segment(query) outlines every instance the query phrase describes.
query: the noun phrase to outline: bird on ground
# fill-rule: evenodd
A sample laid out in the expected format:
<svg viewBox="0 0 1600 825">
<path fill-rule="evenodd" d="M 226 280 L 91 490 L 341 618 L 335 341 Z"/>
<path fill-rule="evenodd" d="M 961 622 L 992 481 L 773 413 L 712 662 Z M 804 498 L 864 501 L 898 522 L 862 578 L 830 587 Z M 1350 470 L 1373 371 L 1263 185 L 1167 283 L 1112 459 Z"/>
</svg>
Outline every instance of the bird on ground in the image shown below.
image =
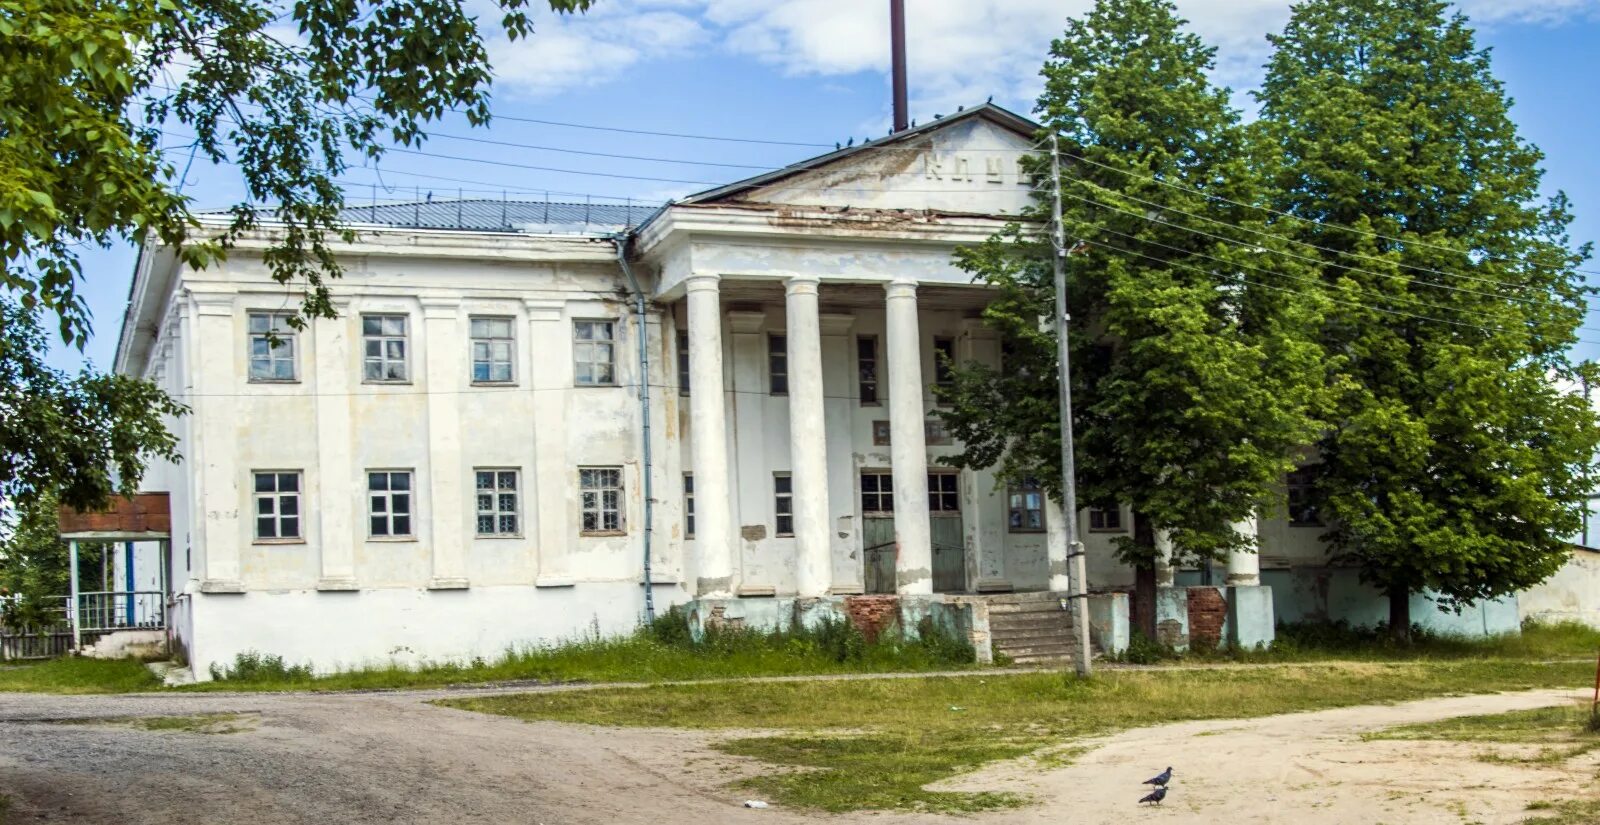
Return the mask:
<svg viewBox="0 0 1600 825">
<path fill-rule="evenodd" d="M 1168 790 L 1165 786 L 1156 788 L 1150 793 L 1139 800 L 1139 804 L 1148 803 L 1160 804 L 1166 795 Z"/>
<path fill-rule="evenodd" d="M 1141 784 L 1155 785 L 1164 787 L 1169 784 L 1172 777 L 1173 769 L 1169 766 L 1163 772 L 1152 778 L 1147 780 Z"/>
</svg>

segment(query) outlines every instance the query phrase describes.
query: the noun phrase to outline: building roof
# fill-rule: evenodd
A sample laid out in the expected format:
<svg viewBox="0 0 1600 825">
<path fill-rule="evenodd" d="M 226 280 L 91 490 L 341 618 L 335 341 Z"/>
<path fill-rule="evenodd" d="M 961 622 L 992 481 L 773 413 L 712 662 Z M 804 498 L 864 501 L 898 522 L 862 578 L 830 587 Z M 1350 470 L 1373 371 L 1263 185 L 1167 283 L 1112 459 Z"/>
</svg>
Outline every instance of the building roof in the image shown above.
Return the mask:
<svg viewBox="0 0 1600 825">
<path fill-rule="evenodd" d="M 722 200 L 783 179 L 837 162 L 864 152 L 923 137 L 929 133 L 967 119 L 982 118 L 1030 138 L 1043 128 L 1040 124 L 990 102 L 963 110 L 953 115 L 938 117 L 926 123 L 851 147 L 844 148 L 795 163 L 780 169 L 690 195 L 675 203 L 685 205 L 703 204 Z"/>
<path fill-rule="evenodd" d="M 391 202 L 368 205 L 346 205 L 341 212 L 341 220 L 348 223 L 422 229 L 549 234 L 579 234 L 620 232 L 639 226 L 662 208 L 662 204 L 577 202 L 480 198 Z"/>
</svg>

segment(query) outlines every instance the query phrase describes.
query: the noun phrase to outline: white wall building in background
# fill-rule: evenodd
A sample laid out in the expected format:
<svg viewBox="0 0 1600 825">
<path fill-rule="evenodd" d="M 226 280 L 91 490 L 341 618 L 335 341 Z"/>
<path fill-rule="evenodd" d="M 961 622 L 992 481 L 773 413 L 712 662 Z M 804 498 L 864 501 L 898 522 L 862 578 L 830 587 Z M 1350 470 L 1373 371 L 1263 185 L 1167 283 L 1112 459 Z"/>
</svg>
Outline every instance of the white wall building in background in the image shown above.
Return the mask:
<svg viewBox="0 0 1600 825">
<path fill-rule="evenodd" d="M 1038 490 L 998 487 L 991 472 L 958 471 L 940 462 L 959 451 L 930 414 L 942 357 L 998 364 L 999 343 L 978 318 L 988 293 L 952 264 L 955 248 L 987 239 L 1031 203 L 1032 184 L 1019 165 L 1037 126 L 998 107 L 986 106 L 655 209 L 477 200 L 350 207 L 360 239 L 338 249 L 346 274 L 332 284 L 337 315 L 294 331 L 282 322 L 300 299 L 272 280 L 261 256 L 272 242 L 271 228 L 241 240 L 223 265 L 191 271 L 166 248 L 142 249 L 117 354 L 118 372 L 150 378 L 193 411 L 173 423 L 184 462 L 152 468 L 145 486 L 172 493 L 172 625 L 199 677 L 250 650 L 321 669 L 495 656 L 515 647 L 631 630 L 641 619 L 648 587 L 658 609 L 701 596 L 820 596 L 869 592 L 976 593 L 1050 589 L 1067 551 Z M 1264 565 L 1325 564 L 1313 513 L 1290 491 L 1305 518 L 1261 520 Z M 1112 556 L 1131 514 L 1114 509 L 1083 514 L 1092 588 L 1127 588 L 1133 574 Z M 651 465 L 644 465 L 639 389 L 649 392 Z M 644 316 L 636 314 L 630 272 L 647 298 Z M 1232 573 L 1248 578 L 1254 556 Z"/>
</svg>

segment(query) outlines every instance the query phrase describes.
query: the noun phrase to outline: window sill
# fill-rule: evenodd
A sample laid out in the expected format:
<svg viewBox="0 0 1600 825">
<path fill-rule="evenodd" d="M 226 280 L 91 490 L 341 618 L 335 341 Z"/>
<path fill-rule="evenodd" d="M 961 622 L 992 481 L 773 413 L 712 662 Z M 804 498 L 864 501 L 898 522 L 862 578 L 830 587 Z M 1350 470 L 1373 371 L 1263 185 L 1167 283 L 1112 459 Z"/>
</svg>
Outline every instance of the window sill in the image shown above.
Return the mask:
<svg viewBox="0 0 1600 825">
<path fill-rule="evenodd" d="M 383 380 L 363 379 L 362 384 L 369 386 L 410 386 L 413 382 L 409 380 Z"/>
<path fill-rule="evenodd" d="M 254 378 L 249 378 L 246 382 L 250 384 L 271 385 L 275 384 L 280 385 L 296 385 L 302 383 L 300 379 L 296 378 L 292 379 L 276 379 Z"/>
<path fill-rule="evenodd" d="M 1096 534 L 1125 534 L 1129 531 L 1125 528 L 1090 528 L 1088 532 Z"/>
<path fill-rule="evenodd" d="M 622 386 L 617 383 L 580 383 L 574 382 L 574 388 L 585 389 L 593 389 L 616 388 Z"/>
<path fill-rule="evenodd" d="M 1042 535 L 1048 531 L 1042 528 L 1036 529 L 1010 528 L 1007 532 L 1014 535 Z"/>
<path fill-rule="evenodd" d="M 580 531 L 580 536 L 585 538 L 594 537 L 602 538 L 605 537 L 617 537 L 629 535 L 626 530 L 609 530 L 607 531 Z"/>
<path fill-rule="evenodd" d="M 470 385 L 476 387 L 497 387 L 501 388 L 508 387 L 515 387 L 519 385 L 516 381 L 471 381 Z"/>
<path fill-rule="evenodd" d="M 520 540 L 525 538 L 524 534 L 520 533 L 510 534 L 481 534 L 475 534 L 475 539 L 484 540 Z"/>
<path fill-rule="evenodd" d="M 306 538 L 279 538 L 275 539 L 267 538 L 255 538 L 252 543 L 254 545 L 262 545 L 267 546 L 280 545 L 303 545 L 307 543 Z"/>
<path fill-rule="evenodd" d="M 369 536 L 367 541 L 371 542 L 388 543 L 413 543 L 419 541 L 416 536 Z"/>
</svg>

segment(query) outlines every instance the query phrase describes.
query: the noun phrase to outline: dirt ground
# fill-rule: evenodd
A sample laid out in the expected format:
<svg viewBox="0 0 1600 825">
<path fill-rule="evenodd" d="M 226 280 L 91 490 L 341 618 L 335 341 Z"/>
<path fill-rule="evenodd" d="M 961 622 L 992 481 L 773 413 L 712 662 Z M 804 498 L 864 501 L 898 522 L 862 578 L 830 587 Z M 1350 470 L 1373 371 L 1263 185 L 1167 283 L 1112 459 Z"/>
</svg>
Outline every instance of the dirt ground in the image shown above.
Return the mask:
<svg viewBox="0 0 1600 825">
<path fill-rule="evenodd" d="M 77 697 L 0 694 L 0 792 L 12 796 L 11 825 L 44 822 L 105 823 L 387 823 L 672 824 L 934 821 L 929 816 L 869 814 L 836 817 L 777 809 L 749 810 L 726 782 L 764 767 L 713 752 L 706 745 L 719 734 L 526 723 L 428 705 L 443 692 L 347 695 L 176 695 Z M 1486 763 L 1475 758 L 1484 747 L 1454 742 L 1360 741 L 1360 732 L 1398 724 L 1559 704 L 1575 694 L 1541 691 L 1356 708 L 1238 721 L 1188 723 L 1136 730 L 1097 740 L 1068 767 L 1045 770 L 1030 760 L 995 765 L 948 783 L 950 789 L 1020 790 L 1038 801 L 1032 807 L 975 817 L 982 823 L 1108 822 L 1148 819 L 1177 822 L 1416 823 L 1519 823 L 1529 802 L 1594 793 L 1597 762 L 1592 758 L 1557 767 Z M 143 730 L 125 725 L 59 724 L 63 719 L 243 712 L 240 732 L 214 734 Z M 1171 794 L 1162 809 L 1136 807 L 1141 780 L 1169 764 L 1176 768 Z"/>
</svg>

